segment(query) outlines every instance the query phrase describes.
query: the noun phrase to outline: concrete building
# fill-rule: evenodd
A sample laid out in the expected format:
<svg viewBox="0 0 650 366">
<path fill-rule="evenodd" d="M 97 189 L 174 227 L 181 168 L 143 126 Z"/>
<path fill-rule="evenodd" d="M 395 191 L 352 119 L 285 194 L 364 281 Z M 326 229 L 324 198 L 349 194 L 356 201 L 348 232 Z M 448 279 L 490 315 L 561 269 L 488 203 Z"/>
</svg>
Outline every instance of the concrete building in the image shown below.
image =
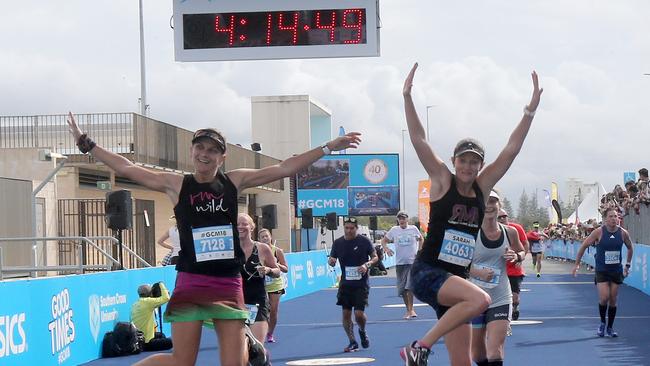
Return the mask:
<svg viewBox="0 0 650 366">
<path fill-rule="evenodd" d="M 169 218 L 173 213 L 173 204 L 165 194 L 152 191 L 124 177 L 118 176 L 104 165 L 79 152 L 67 128 L 65 115 L 0 117 L 0 181 L 4 197 L 12 197 L 11 206 L 5 205 L 0 211 L 0 237 L 32 237 L 33 220 L 25 221 L 26 216 L 32 217 L 31 192 L 57 168 L 57 159 L 43 159 L 46 150 L 68 156 L 62 168 L 36 195 L 36 236 L 94 236 L 113 235 L 104 222 L 104 199 L 108 190 L 128 189 L 132 192 L 134 210 L 133 229 L 125 231 L 124 244 L 155 266 L 168 251 L 156 245 L 156 241 L 171 225 Z M 155 171 L 173 171 L 184 174 L 193 170 L 189 152 L 193 132 L 132 113 L 77 114 L 78 124 L 100 145 L 122 155 L 136 164 Z M 42 265 L 61 265 L 78 261 L 75 243 L 57 239 L 54 243 L 37 244 L 35 254 L 31 254 L 32 246 L 27 243 L 12 244 L 2 243 L 5 258 L 12 261 L 4 265 L 27 265 L 26 257 Z M 265 204 L 288 202 L 289 185 L 281 181 L 239 192 L 239 211 L 256 216 L 261 215 L 260 207 Z M 276 164 L 280 160 L 228 143 L 228 157 L 224 165 L 225 170 L 240 168 L 258 168 Z M 284 231 L 274 232 L 277 243 L 287 251 L 290 247 L 289 228 Z M 84 262 L 106 262 L 91 248 L 84 248 Z M 108 253 L 116 253 L 110 242 L 100 244 Z M 136 267 L 138 263 L 125 256 L 126 268 Z"/>
</svg>

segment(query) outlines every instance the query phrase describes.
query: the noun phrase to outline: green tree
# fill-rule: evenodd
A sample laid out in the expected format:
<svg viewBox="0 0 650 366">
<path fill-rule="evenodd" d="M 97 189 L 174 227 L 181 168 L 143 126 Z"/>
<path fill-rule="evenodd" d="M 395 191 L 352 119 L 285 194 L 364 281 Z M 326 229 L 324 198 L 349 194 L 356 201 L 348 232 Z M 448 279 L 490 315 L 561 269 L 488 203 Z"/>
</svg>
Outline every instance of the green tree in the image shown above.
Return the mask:
<svg viewBox="0 0 650 366">
<path fill-rule="evenodd" d="M 529 214 L 529 199 L 527 194 L 526 193 L 525 189 L 524 188 L 520 197 L 519 201 L 518 212 L 516 216 L 517 222 L 518 222 L 523 225 L 524 225 L 527 220 L 527 218 Z"/>
<path fill-rule="evenodd" d="M 511 202 L 509 201 L 507 197 L 504 196 L 503 199 L 503 204 L 502 208 L 509 214 L 507 215 L 513 215 L 514 213 Z"/>
</svg>

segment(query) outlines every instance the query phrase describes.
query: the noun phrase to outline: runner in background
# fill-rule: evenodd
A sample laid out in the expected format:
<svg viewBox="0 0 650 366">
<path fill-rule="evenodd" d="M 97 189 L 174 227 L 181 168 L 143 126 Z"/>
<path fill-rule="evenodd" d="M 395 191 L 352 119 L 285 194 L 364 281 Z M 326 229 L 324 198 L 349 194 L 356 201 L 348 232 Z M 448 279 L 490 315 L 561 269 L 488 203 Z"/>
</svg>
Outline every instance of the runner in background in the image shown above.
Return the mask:
<svg viewBox="0 0 650 366">
<path fill-rule="evenodd" d="M 603 214 L 604 225 L 596 229 L 585 239 L 580 247 L 576 256 L 576 264 L 573 270 L 574 278 L 579 268 L 582 257 L 586 249 L 591 245 L 596 244 L 596 253 L 595 262 L 596 266 L 595 281 L 597 286 L 599 299 L 598 308 L 601 322 L 597 332 L 598 337 L 602 337 L 606 334 L 611 337 L 618 337 L 618 333 L 613 330 L 613 325 L 617 311 L 617 300 L 619 287 L 623 282 L 624 278 L 628 276 L 633 256 L 633 246 L 628 232 L 620 226 L 617 208 L 607 208 Z M 627 255 L 625 267 L 622 264 L 622 245 L 627 246 Z M 607 313 L 607 323 L 605 317 Z"/>
<path fill-rule="evenodd" d="M 288 271 L 288 265 L 283 250 L 276 245 L 268 229 L 261 229 L 258 234 L 259 241 L 270 246 L 271 251 L 276 259 L 277 265 L 281 272 L 281 276 L 277 278 L 267 277 L 265 284 L 267 293 L 269 298 L 270 306 L 269 326 L 266 338 L 266 342 L 275 343 L 274 331 L 277 324 L 279 309 L 280 299 L 286 292 L 286 274 Z"/>
<path fill-rule="evenodd" d="M 398 225 L 391 228 L 381 240 L 381 244 L 384 251 L 389 256 L 396 255 L 396 275 L 398 295 L 402 297 L 406 308 L 406 312 L 403 318 L 408 319 L 418 317 L 413 307 L 413 295 L 411 291 L 411 268 L 417 253 L 422 246 L 423 238 L 418 228 L 413 225 L 408 225 L 408 214 L 404 211 L 399 211 L 397 215 Z M 388 242 L 393 242 L 396 248 L 395 252 L 386 246 Z"/>
<path fill-rule="evenodd" d="M 536 277 L 541 277 L 542 262 L 544 254 L 544 248 L 543 239 L 549 239 L 547 235 L 539 230 L 539 222 L 536 221 L 532 223 L 533 229 L 527 233 L 527 238 L 530 244 L 530 251 L 533 265 L 533 269 L 536 270 Z"/>
<path fill-rule="evenodd" d="M 514 262 L 506 261 L 507 273 L 513 297 L 512 302 L 513 306 L 512 313 L 512 320 L 518 320 L 520 313 L 519 309 L 521 285 L 525 276 L 525 270 L 524 272 L 523 262 Z M 513 227 L 517 230 L 519 240 L 522 244 L 525 252 L 524 257 L 529 251 L 529 245 L 525 229 L 519 223 L 509 222 L 509 214 L 503 209 L 500 208 L 498 218 L 499 223 Z"/>
</svg>

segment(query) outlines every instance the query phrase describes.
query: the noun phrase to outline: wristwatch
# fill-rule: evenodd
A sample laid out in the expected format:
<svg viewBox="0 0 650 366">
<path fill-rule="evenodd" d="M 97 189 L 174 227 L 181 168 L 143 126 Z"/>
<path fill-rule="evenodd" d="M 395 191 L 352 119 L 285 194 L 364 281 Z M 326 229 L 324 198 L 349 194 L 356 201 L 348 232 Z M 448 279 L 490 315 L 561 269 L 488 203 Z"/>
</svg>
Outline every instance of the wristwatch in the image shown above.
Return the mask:
<svg viewBox="0 0 650 366">
<path fill-rule="evenodd" d="M 527 105 L 524 108 L 524 115 L 532 117 L 534 117 L 534 116 L 536 112 L 535 110 L 530 110 Z"/>
<path fill-rule="evenodd" d="M 331 151 L 327 145 L 328 144 L 324 144 L 321 148 L 325 156 L 326 155 L 330 155 L 332 151 Z"/>
<path fill-rule="evenodd" d="M 369 269 L 371 266 L 371 264 L 367 262 L 365 264 L 364 262 L 364 266 L 367 268 L 365 269 Z"/>
</svg>

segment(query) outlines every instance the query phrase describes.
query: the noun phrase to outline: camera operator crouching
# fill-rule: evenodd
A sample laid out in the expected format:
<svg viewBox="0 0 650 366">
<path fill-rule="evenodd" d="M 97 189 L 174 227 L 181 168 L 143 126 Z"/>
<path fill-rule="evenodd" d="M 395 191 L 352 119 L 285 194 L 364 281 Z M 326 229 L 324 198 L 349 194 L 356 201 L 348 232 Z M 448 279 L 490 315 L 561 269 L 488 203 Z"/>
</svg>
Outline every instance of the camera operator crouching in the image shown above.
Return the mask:
<svg viewBox="0 0 650 366">
<path fill-rule="evenodd" d="M 144 333 L 144 347 L 143 352 L 167 350 L 172 348 L 172 342 L 171 338 L 167 338 L 162 332 L 162 322 L 160 332 L 155 331 L 157 327 L 154 316 L 154 312 L 157 308 L 160 313 L 160 307 L 170 300 L 170 296 L 168 291 L 162 282 L 158 282 L 151 286 L 147 284 L 140 285 L 138 288 L 139 299 L 132 305 L 131 312 L 131 319 L 137 328 Z"/>
</svg>

